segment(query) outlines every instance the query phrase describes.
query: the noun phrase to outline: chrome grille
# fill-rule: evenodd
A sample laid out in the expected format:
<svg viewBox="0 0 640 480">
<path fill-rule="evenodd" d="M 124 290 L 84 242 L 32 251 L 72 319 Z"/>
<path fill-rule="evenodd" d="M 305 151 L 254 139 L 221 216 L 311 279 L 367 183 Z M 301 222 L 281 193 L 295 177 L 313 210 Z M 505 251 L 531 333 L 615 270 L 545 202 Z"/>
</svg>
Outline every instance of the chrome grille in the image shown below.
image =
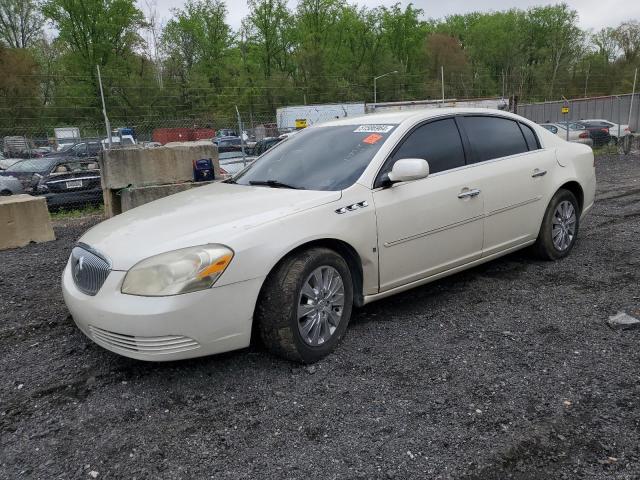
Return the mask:
<svg viewBox="0 0 640 480">
<path fill-rule="evenodd" d="M 74 282 L 77 288 L 84 293 L 92 296 L 96 295 L 104 283 L 110 271 L 110 265 L 107 260 L 89 248 L 83 245 L 74 247 L 71 254 L 71 271 Z"/>
<path fill-rule="evenodd" d="M 200 347 L 198 342 L 188 337 L 184 336 L 173 335 L 153 337 L 143 337 L 127 335 L 113 332 L 98 328 L 93 326 L 88 326 L 93 340 L 100 344 L 117 349 L 148 354 L 166 354 L 177 353 L 196 349 Z"/>
</svg>

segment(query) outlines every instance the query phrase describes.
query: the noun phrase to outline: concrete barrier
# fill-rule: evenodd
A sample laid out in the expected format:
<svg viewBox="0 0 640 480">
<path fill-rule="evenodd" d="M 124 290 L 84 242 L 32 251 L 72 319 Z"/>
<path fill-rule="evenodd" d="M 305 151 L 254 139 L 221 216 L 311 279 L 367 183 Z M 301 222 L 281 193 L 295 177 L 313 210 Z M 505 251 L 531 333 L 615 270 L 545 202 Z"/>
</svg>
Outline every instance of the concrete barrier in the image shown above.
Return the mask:
<svg viewBox="0 0 640 480">
<path fill-rule="evenodd" d="M 24 246 L 32 242 L 43 242 L 55 240 L 55 235 L 52 228 L 45 198 L 26 195 L 16 195 L 14 196 L 0 196 L 0 250 Z"/>
<path fill-rule="evenodd" d="M 188 182 L 193 180 L 193 161 L 198 159 L 209 158 L 213 160 L 215 177 L 220 178 L 217 147 L 210 141 L 199 141 L 195 142 L 180 142 L 170 143 L 162 147 L 146 148 L 126 148 L 109 150 L 105 151 L 101 160 L 101 169 L 103 180 L 103 188 L 110 189 L 120 189 L 128 187 L 139 187 Z"/>
<path fill-rule="evenodd" d="M 161 147 L 147 148 L 136 147 L 108 150 L 103 153 L 100 160 L 104 203 L 106 216 L 110 217 L 149 202 L 208 182 L 194 182 L 193 161 L 201 159 L 212 159 L 214 167 L 214 178 L 221 178 L 217 147 L 209 140 L 192 142 L 174 142 Z"/>
</svg>

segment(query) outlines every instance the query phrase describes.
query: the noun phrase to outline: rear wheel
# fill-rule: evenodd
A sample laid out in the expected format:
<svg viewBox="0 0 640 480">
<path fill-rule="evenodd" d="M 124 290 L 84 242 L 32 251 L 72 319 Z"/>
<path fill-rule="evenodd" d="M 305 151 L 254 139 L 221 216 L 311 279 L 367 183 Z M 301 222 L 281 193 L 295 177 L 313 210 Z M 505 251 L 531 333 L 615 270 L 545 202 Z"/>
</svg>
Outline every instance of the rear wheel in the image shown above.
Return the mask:
<svg viewBox="0 0 640 480">
<path fill-rule="evenodd" d="M 557 260 L 567 256 L 573 247 L 577 237 L 579 226 L 579 216 L 580 214 L 579 205 L 574 194 L 568 190 L 560 189 L 554 196 L 549 204 L 545 213 L 538 237 L 533 247 L 535 252 L 540 258 L 548 260 Z"/>
<path fill-rule="evenodd" d="M 294 255 L 284 260 L 276 270 L 269 275 L 261 292 L 256 311 L 256 319 L 261 337 L 265 345 L 271 352 L 288 359 L 304 363 L 313 363 L 323 358 L 334 350 L 346 330 L 351 315 L 353 299 L 353 285 L 350 271 L 344 259 L 332 250 L 324 248 L 313 248 Z"/>
</svg>

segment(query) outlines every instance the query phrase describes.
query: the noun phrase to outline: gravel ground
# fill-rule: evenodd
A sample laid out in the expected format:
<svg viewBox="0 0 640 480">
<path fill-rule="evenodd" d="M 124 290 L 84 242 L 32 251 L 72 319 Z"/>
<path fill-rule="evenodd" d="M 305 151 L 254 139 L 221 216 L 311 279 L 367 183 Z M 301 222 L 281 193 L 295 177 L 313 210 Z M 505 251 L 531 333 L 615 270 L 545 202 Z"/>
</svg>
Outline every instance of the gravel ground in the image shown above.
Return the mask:
<svg viewBox="0 0 640 480">
<path fill-rule="evenodd" d="M 640 478 L 640 330 L 618 331 L 607 327 L 606 319 L 621 310 L 640 318 L 640 156 L 598 158 L 599 193 L 595 209 L 583 224 L 577 245 L 570 257 L 557 263 L 539 262 L 521 252 L 357 310 L 345 339 L 336 353 L 313 367 L 302 367 L 272 357 L 257 347 L 208 358 L 164 364 L 143 363 L 114 355 L 91 343 L 74 327 L 61 298 L 59 278 L 73 242 L 96 218 L 56 224 L 57 241 L 0 253 L 0 477 L 49 479 L 132 478 L 298 479 L 405 478 L 479 479 Z"/>
</svg>

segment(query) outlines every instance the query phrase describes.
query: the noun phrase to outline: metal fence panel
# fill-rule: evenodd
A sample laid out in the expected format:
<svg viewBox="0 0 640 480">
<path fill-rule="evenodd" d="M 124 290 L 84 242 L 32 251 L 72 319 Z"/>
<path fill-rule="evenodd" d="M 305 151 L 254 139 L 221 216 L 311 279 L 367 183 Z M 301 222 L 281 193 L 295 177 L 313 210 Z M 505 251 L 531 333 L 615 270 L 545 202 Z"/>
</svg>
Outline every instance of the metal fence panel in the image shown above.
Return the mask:
<svg viewBox="0 0 640 480">
<path fill-rule="evenodd" d="M 563 115 L 560 110 L 565 104 L 563 100 L 528 104 L 519 104 L 517 113 L 537 123 L 555 123 L 569 121 L 576 121 L 584 119 L 604 119 L 619 124 L 629 124 L 632 131 L 638 131 L 640 126 L 640 94 L 636 93 L 633 97 L 633 107 L 630 119 L 629 114 L 631 104 L 632 94 L 568 100 L 570 110 L 569 114 Z"/>
</svg>

